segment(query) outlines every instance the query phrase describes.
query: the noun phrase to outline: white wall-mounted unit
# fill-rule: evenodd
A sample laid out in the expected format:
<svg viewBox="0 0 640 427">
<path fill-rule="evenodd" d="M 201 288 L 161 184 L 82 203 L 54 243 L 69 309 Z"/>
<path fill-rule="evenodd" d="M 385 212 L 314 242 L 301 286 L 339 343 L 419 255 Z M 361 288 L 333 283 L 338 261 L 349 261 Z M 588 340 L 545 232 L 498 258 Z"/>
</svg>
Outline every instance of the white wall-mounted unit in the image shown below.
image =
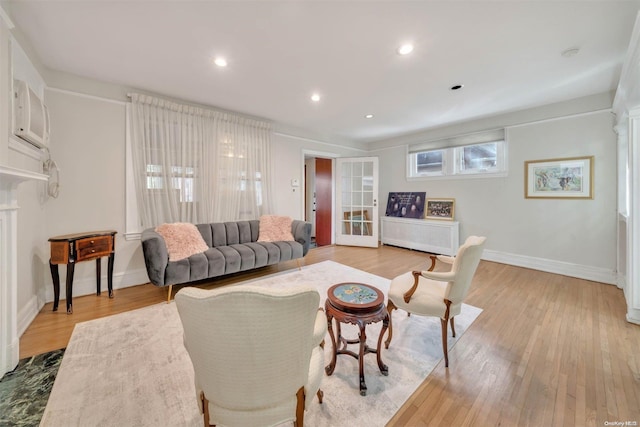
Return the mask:
<svg viewBox="0 0 640 427">
<path fill-rule="evenodd" d="M 455 256 L 459 246 L 459 223 L 456 221 L 438 221 L 389 217 L 381 217 L 381 243 L 391 245 L 414 249 L 432 253 Z"/>
<path fill-rule="evenodd" d="M 23 80 L 14 80 L 14 134 L 39 148 L 43 148 L 48 147 L 50 127 L 48 110 L 41 99 L 37 95 Z"/>
</svg>

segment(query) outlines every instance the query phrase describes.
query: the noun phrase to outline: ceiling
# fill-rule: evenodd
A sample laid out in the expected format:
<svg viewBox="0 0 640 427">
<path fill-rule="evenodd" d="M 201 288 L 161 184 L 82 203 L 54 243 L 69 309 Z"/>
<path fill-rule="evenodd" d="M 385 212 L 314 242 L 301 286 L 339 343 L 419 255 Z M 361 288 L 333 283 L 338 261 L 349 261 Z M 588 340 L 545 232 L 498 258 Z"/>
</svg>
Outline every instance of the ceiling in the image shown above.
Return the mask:
<svg viewBox="0 0 640 427">
<path fill-rule="evenodd" d="M 444 125 L 614 90 L 617 85 L 640 2 L 636 1 L 278 1 L 96 1 L 23 0 L 2 2 L 17 28 L 46 68 L 269 119 L 279 125 L 301 129 L 311 133 L 362 142 L 375 141 Z M 403 56 L 396 53 L 399 46 L 405 42 L 414 43 L 413 53 Z M 212 58 L 223 55 L 229 64 L 223 68 L 213 65 Z M 569 48 L 579 48 L 578 54 L 567 58 L 560 54 Z M 318 103 L 309 99 L 314 91 L 322 96 Z M 449 90 L 455 84 L 465 85 L 458 91 Z"/>
</svg>

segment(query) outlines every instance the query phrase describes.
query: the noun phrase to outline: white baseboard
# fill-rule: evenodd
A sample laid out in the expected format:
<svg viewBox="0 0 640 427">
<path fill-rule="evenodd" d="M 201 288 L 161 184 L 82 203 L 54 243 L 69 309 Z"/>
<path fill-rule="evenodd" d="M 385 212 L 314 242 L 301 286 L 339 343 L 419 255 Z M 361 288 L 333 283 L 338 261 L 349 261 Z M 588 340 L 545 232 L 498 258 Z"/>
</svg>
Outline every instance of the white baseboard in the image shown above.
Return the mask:
<svg viewBox="0 0 640 427">
<path fill-rule="evenodd" d="M 617 285 L 619 279 L 615 271 L 610 269 L 570 263 L 548 259 L 532 257 L 484 249 L 482 259 L 495 262 L 533 269 L 587 280 L 609 284 Z"/>
<path fill-rule="evenodd" d="M 18 337 L 22 336 L 22 335 L 37 315 L 42 307 L 44 306 L 44 302 L 39 300 L 35 295 L 19 310 L 17 318 L 17 333 Z"/>
<path fill-rule="evenodd" d="M 626 316 L 626 320 L 630 323 L 636 324 L 640 325 L 640 310 L 630 309 L 629 309 Z"/>
<path fill-rule="evenodd" d="M 114 273 L 113 278 L 113 290 L 149 283 L 149 280 L 146 269 L 138 269 L 120 273 Z M 90 278 L 75 278 L 73 282 L 73 298 L 81 296 L 95 294 L 96 292 L 96 284 L 95 277 Z M 60 270 L 60 300 L 66 299 L 66 290 L 65 283 L 66 277 L 64 273 L 64 269 Z M 51 281 L 48 282 L 45 294 L 47 302 L 52 302 L 54 298 L 53 286 Z M 101 278 L 101 290 L 103 295 L 107 295 L 107 277 L 104 273 Z"/>
</svg>

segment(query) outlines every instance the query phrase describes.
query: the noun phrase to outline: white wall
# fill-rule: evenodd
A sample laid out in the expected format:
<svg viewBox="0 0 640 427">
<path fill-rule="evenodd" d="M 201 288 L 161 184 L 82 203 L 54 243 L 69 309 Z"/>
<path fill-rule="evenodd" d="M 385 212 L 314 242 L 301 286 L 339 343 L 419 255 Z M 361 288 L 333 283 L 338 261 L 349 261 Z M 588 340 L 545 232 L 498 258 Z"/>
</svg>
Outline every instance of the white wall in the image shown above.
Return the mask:
<svg viewBox="0 0 640 427">
<path fill-rule="evenodd" d="M 47 232 L 49 236 L 97 230 L 116 230 L 114 277 L 114 288 L 143 283 L 147 280 L 139 241 L 124 240 L 125 219 L 125 102 L 85 96 L 49 88 L 47 92 L 47 101 L 51 118 L 51 152 L 60 169 L 60 194 L 58 198 L 49 200 L 46 204 Z M 95 293 L 95 262 L 85 262 L 76 264 L 74 278 L 74 296 Z M 53 296 L 50 274 L 44 284 L 48 302 Z M 102 287 L 106 290 L 106 257 L 102 262 Z M 61 282 L 66 276 L 66 268 L 60 265 Z M 64 289 L 61 289 L 61 298 L 64 298 Z"/>
<path fill-rule="evenodd" d="M 472 234 L 488 236 L 484 258 L 487 259 L 611 283 L 616 282 L 616 139 L 612 127 L 612 118 L 609 111 L 601 111 L 507 127 L 508 155 L 508 176 L 504 178 L 427 180 L 423 181 L 407 181 L 405 177 L 406 145 L 402 144 L 376 150 L 380 157 L 380 191 L 381 201 L 390 191 L 426 191 L 427 198 L 456 198 L 455 217 L 460 223 L 461 241 Z M 595 155 L 594 200 L 524 199 L 524 161 L 529 160 Z"/>
<path fill-rule="evenodd" d="M 368 155 L 366 151 L 358 147 L 339 145 L 328 142 L 288 135 L 276 132 L 272 140 L 272 159 L 274 174 L 273 180 L 274 198 L 274 214 L 287 215 L 297 219 L 304 219 L 304 188 L 305 183 L 304 168 L 304 154 L 331 157 L 355 157 Z M 296 188 L 291 186 L 291 179 L 298 179 L 300 186 Z"/>
<path fill-rule="evenodd" d="M 505 192 L 498 195 L 498 203 L 509 208 L 505 221 L 492 221 L 493 226 L 503 230 L 496 238 L 496 247 L 505 252 L 606 269 L 613 272 L 616 268 L 616 222 L 617 218 L 616 203 L 616 137 L 612 127 L 612 117 L 609 111 L 510 128 L 508 132 L 510 155 L 510 178 Z M 594 200 L 527 199 L 523 197 L 524 179 L 523 166 L 525 160 L 595 155 L 594 184 Z M 523 239 L 513 239 L 512 235 L 519 235 Z M 509 199 L 508 205 L 503 204 Z"/>
</svg>

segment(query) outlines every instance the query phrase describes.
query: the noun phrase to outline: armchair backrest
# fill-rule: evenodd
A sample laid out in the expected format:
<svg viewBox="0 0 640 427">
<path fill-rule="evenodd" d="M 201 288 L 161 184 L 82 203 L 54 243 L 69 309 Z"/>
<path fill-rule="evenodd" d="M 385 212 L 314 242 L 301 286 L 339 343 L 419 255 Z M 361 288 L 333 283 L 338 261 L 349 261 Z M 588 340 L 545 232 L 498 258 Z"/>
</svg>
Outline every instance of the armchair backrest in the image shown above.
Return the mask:
<svg viewBox="0 0 640 427">
<path fill-rule="evenodd" d="M 460 247 L 455 258 L 451 271 L 455 273 L 456 279 L 448 284 L 446 298 L 456 304 L 461 303 L 465 298 L 478 265 L 480 261 L 486 239 L 486 237 L 471 236 L 466 239 L 464 244 Z"/>
<path fill-rule="evenodd" d="M 184 342 L 194 367 L 196 384 L 213 405 L 233 411 L 250 411 L 256 408 L 272 408 L 284 405 L 295 405 L 297 390 L 307 383 L 311 353 L 313 347 L 312 338 L 320 297 L 314 288 L 303 286 L 282 290 L 244 285 L 212 290 L 204 290 L 192 287 L 183 288 L 176 295 L 175 299 L 184 330 Z"/>
</svg>

